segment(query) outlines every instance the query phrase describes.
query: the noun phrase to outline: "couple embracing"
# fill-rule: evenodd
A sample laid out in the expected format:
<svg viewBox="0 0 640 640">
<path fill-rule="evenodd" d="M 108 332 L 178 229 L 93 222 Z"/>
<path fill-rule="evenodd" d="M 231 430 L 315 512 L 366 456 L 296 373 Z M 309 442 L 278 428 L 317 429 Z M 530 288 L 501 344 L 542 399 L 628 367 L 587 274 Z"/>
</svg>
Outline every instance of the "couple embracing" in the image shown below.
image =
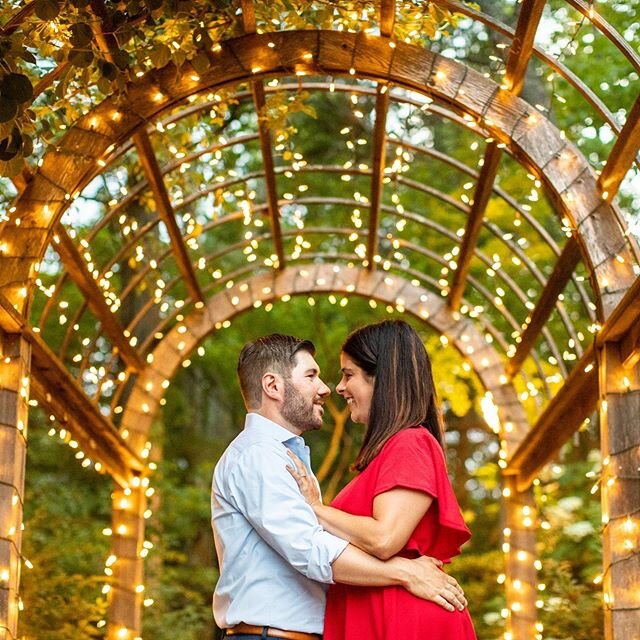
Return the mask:
<svg viewBox="0 0 640 640">
<path fill-rule="evenodd" d="M 296 640 L 476 640 L 462 589 L 440 567 L 460 552 L 460 546 L 470 537 L 448 478 L 443 451 L 443 431 L 428 355 L 416 331 L 404 321 L 385 321 L 353 331 L 341 348 L 341 379 L 335 390 L 346 399 L 353 421 L 366 426 L 363 444 L 353 466 L 359 472 L 329 506 L 323 503 L 302 433 L 322 427 L 323 403 L 331 391 L 321 379 L 312 342 L 275 333 L 245 345 L 238 360 L 238 378 L 248 412 L 244 428 L 227 449 L 215 468 L 212 491 L 212 524 L 221 573 L 213 599 L 214 617 L 225 636 L 239 640 L 277 639 Z"/>
</svg>

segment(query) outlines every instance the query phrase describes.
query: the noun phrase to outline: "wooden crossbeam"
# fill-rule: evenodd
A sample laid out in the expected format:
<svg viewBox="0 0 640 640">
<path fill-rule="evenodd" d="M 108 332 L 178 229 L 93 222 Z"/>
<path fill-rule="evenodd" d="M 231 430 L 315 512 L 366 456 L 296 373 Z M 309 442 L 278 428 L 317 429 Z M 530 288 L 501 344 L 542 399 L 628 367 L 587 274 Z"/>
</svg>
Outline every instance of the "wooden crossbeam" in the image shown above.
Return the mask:
<svg viewBox="0 0 640 640">
<path fill-rule="evenodd" d="M 166 226 L 176 261 L 183 278 L 192 297 L 195 302 L 204 300 L 202 292 L 191 263 L 188 254 L 181 232 L 176 221 L 175 214 L 169 198 L 160 168 L 148 135 L 145 130 L 139 130 L 133 137 L 141 163 L 152 191 L 159 213 Z"/>
<path fill-rule="evenodd" d="M 266 101 L 264 87 L 262 81 L 255 81 L 251 83 L 254 104 L 258 118 L 258 132 L 264 170 L 264 176 L 266 187 L 267 208 L 270 220 L 271 232 L 278 263 L 277 268 L 282 270 L 285 266 L 285 260 L 281 228 L 276 175 L 272 147 L 271 135 L 265 117 L 265 107 Z M 257 25 L 253 0 L 241 0 L 241 6 L 244 31 L 251 34 L 256 33 Z"/>
<path fill-rule="evenodd" d="M 145 468 L 145 464 L 141 458 L 132 451 L 108 418 L 102 414 L 99 408 L 86 394 L 77 381 L 43 340 L 41 336 L 33 331 L 5 297 L 0 293 L 0 329 L 12 333 L 21 333 L 31 345 L 31 392 L 41 405 L 55 415 L 58 420 L 66 426 L 85 454 L 94 462 L 100 462 L 104 470 L 111 474 L 118 483 L 125 487 L 129 485 L 133 475 L 139 475 Z"/>
<path fill-rule="evenodd" d="M 502 152 L 498 147 L 496 142 L 490 142 L 485 151 L 484 162 L 480 172 L 471 210 L 468 217 L 459 255 L 457 259 L 448 298 L 448 304 L 453 311 L 459 309 L 463 295 L 467 277 L 480 232 L 486 207 L 492 192 L 497 169 Z"/>
<path fill-rule="evenodd" d="M 83 294 L 91 311 L 101 323 L 102 327 L 126 365 L 137 372 L 142 370 L 145 365 L 142 358 L 138 352 L 130 343 L 124 333 L 124 329 L 110 308 L 95 280 L 88 270 L 87 266 L 76 246 L 62 225 L 58 225 L 56 232 L 57 241 L 53 245 L 60 257 L 67 273 Z"/>
<path fill-rule="evenodd" d="M 490 142 L 485 150 L 483 163 L 474 194 L 472 209 L 469 215 L 456 268 L 453 272 L 448 300 L 450 308 L 457 311 L 460 306 L 470 265 L 480 231 L 485 211 L 494 185 L 497 169 L 502 152 L 497 146 L 497 142 Z M 507 59 L 504 85 L 515 95 L 520 94 L 529 60 L 532 54 L 535 35 L 544 6 L 545 0 L 524 0 L 521 5 L 515 32 Z"/>
<path fill-rule="evenodd" d="M 598 370 L 594 360 L 594 349 L 592 344 L 571 372 L 559 392 L 554 396 L 537 422 L 520 444 L 508 462 L 505 473 L 516 475 L 517 490 L 522 491 L 529 487 L 541 468 L 552 460 L 562 446 L 590 415 L 596 409 L 598 397 Z"/>
<path fill-rule="evenodd" d="M 386 84 L 377 88 L 375 112 L 375 126 L 372 144 L 372 171 L 369 216 L 369 233 L 367 243 L 367 269 L 371 270 L 375 269 L 375 258 L 378 248 L 378 229 L 382 195 L 382 190 L 385 166 L 386 132 L 386 121 L 389 102 L 389 97 Z"/>
<path fill-rule="evenodd" d="M 382 36 L 388 37 L 392 37 L 395 21 L 395 16 L 396 4 L 395 0 L 382 0 L 380 8 L 380 32 Z"/>
<path fill-rule="evenodd" d="M 541 295 L 531 316 L 530 320 L 525 330 L 522 334 L 515 353 L 508 362 L 506 368 L 507 374 L 512 377 L 518 372 L 555 307 L 559 296 L 565 288 L 573 273 L 581 257 L 579 244 L 575 238 L 571 237 L 567 242 Z"/>
<path fill-rule="evenodd" d="M 640 95 L 636 100 L 618 137 L 608 157 L 607 162 L 598 179 L 598 185 L 604 198 L 610 201 L 617 192 L 622 181 L 635 160 L 640 148 Z"/>
<path fill-rule="evenodd" d="M 97 405 L 88 397 L 74 378 L 39 335 L 26 328 L 23 335 L 32 344 L 32 385 L 33 393 L 40 403 L 49 408 L 59 420 L 65 424 L 84 452 L 92 461 L 99 462 L 114 478 L 121 485 L 128 486 L 134 474 L 139 474 L 145 467 L 142 459 L 133 452 L 122 438 L 110 420 L 101 413 Z"/>
<path fill-rule="evenodd" d="M 257 26 L 255 14 L 255 10 L 253 0 L 241 0 L 241 6 L 243 25 L 244 29 L 246 33 L 255 33 L 257 29 Z"/>
<path fill-rule="evenodd" d="M 372 144 L 372 171 L 369 214 L 369 233 L 367 243 L 367 270 L 375 269 L 375 259 L 378 249 L 378 228 L 382 197 L 382 192 L 386 155 L 386 121 L 389 103 L 388 87 L 379 85 L 376 90 L 375 125 Z M 392 37 L 395 21 L 395 11 L 396 5 L 395 0 L 382 0 L 380 7 L 380 32 L 382 36 Z"/>
<path fill-rule="evenodd" d="M 280 223 L 280 212 L 278 203 L 277 184 L 271 140 L 271 135 L 266 122 L 263 117 L 265 105 L 265 95 L 263 83 L 255 80 L 252 85 L 255 106 L 258 117 L 258 128 L 267 192 L 267 202 L 274 248 L 278 261 L 278 269 L 284 268 L 285 262 L 282 234 Z"/>
<path fill-rule="evenodd" d="M 503 84 L 512 92 L 517 95 L 520 93 L 525 77 L 526 70 L 533 51 L 534 39 L 545 4 L 547 0 L 523 0 L 520 9 L 516 29 L 507 58 L 505 78 Z"/>
<path fill-rule="evenodd" d="M 606 342 L 619 342 L 622 362 L 625 368 L 632 368 L 640 359 L 640 277 L 638 277 L 607 320 L 597 336 L 596 343 L 600 346 Z"/>
</svg>

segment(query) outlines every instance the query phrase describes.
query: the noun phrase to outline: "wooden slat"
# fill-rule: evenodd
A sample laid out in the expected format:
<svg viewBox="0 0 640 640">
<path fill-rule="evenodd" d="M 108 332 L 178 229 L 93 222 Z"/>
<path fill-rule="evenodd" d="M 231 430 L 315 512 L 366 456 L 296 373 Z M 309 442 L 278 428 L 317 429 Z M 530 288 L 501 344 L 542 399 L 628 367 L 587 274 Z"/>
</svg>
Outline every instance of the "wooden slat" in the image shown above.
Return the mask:
<svg viewBox="0 0 640 640">
<path fill-rule="evenodd" d="M 275 253 L 278 259 L 278 269 L 284 268 L 285 261 L 280 220 L 280 214 L 278 202 L 277 185 L 271 141 L 271 135 L 266 122 L 260 115 L 264 113 L 265 101 L 265 95 L 263 83 L 255 80 L 252 85 L 256 111 L 259 115 L 258 125 L 259 135 L 267 192 L 267 202 Z"/>
<path fill-rule="evenodd" d="M 525 490 L 535 478 L 541 467 L 550 462 L 562 446 L 581 425 L 586 418 L 596 409 L 598 397 L 598 371 L 595 363 L 593 346 L 590 346 L 568 376 L 564 385 L 550 402 L 537 422 L 518 447 L 509 461 L 505 473 L 517 475 L 517 486 L 519 491 Z"/>
<path fill-rule="evenodd" d="M 395 0 L 382 0 L 380 8 L 380 32 L 382 36 L 391 37 L 394 29 L 396 4 Z"/>
<path fill-rule="evenodd" d="M 82 292 L 92 312 L 100 322 L 105 332 L 127 366 L 137 372 L 143 369 L 145 365 L 140 355 L 124 334 L 123 328 L 118 320 L 111 311 L 109 306 L 95 280 L 88 270 L 87 266 L 76 246 L 62 225 L 57 225 L 56 234 L 59 241 L 53 245 L 60 257 L 67 273 Z"/>
<path fill-rule="evenodd" d="M 55 404 L 58 419 L 63 419 L 63 413 L 69 422 L 71 431 L 74 437 L 87 443 L 84 451 L 94 461 L 99 461 L 111 473 L 118 482 L 129 484 L 133 470 L 140 472 L 145 468 L 145 464 L 128 446 L 109 419 L 102 414 L 99 408 L 84 392 L 71 374 L 46 344 L 39 335 L 25 327 L 24 336 L 32 344 L 32 374 L 35 378 L 40 402 L 47 404 Z"/>
<path fill-rule="evenodd" d="M 145 469 L 145 463 L 129 447 L 110 420 L 102 414 L 99 408 L 84 392 L 77 381 L 43 340 L 41 336 L 26 325 L 24 318 L 14 309 L 5 297 L 0 294 L 0 328 L 10 333 L 21 333 L 31 345 L 31 390 L 34 397 L 59 420 L 64 423 L 85 454 L 95 462 L 100 462 L 104 469 L 122 486 L 128 486 L 133 474 L 138 474 Z"/>
<path fill-rule="evenodd" d="M 558 297 L 562 293 L 571 277 L 573 272 L 581 257 L 580 248 L 576 239 L 573 237 L 568 240 L 538 301 L 527 326 L 521 337 L 514 355 L 507 364 L 506 369 L 508 375 L 512 377 L 518 372 L 555 307 Z"/>
<path fill-rule="evenodd" d="M 508 55 L 504 83 L 508 89 L 518 96 L 523 84 L 527 67 L 532 54 L 535 36 L 546 0 L 524 0 L 521 5 L 516 29 Z"/>
<path fill-rule="evenodd" d="M 154 153 L 148 134 L 143 129 L 133 135 L 133 139 L 138 151 L 139 157 L 155 199 L 158 211 L 167 228 L 176 261 L 188 289 L 195 302 L 203 300 L 203 296 L 185 246 L 181 232 L 176 221 L 174 213 L 157 159 Z"/>
<path fill-rule="evenodd" d="M 458 310 L 462 299 L 467 277 L 480 232 L 486 207 L 492 192 L 497 169 L 502 152 L 498 147 L 496 141 L 488 144 L 484 156 L 484 162 L 478 180 L 471 210 L 468 217 L 464 235 L 462 240 L 460 253 L 457 260 L 457 266 L 453 273 L 451 286 L 448 298 L 448 303 L 451 309 Z"/>
<path fill-rule="evenodd" d="M 285 265 L 285 260 L 280 221 L 280 212 L 278 202 L 277 182 L 275 172 L 275 165 L 272 148 L 271 135 L 267 124 L 263 117 L 266 103 L 264 84 L 260 81 L 253 81 L 251 85 L 255 109 L 258 116 L 258 127 L 259 139 L 263 163 L 267 206 L 275 252 L 278 260 L 277 269 L 283 269 Z M 241 0 L 243 26 L 246 33 L 254 34 L 257 29 L 254 4 L 253 0 Z"/>
<path fill-rule="evenodd" d="M 375 127 L 372 143 L 372 172 L 370 202 L 369 231 L 367 243 L 367 267 L 370 271 L 375 268 L 374 258 L 378 249 L 378 225 L 382 196 L 382 191 L 386 154 L 386 120 L 389 102 L 388 87 L 378 85 L 376 90 Z M 396 4 L 394 0 L 382 0 L 380 7 L 380 32 L 382 36 L 391 37 L 394 29 Z"/>
<path fill-rule="evenodd" d="M 253 0 L 241 0 L 242 17 L 244 29 L 246 33 L 255 33 L 257 29 L 257 25 L 256 21 L 255 10 Z"/>
<path fill-rule="evenodd" d="M 464 290 L 466 278 L 480 231 L 486 207 L 492 192 L 502 151 L 498 148 L 496 142 L 491 142 L 486 148 L 482 167 L 473 198 L 473 205 L 468 219 L 456 268 L 453 273 L 448 300 L 449 307 L 454 310 L 459 309 Z M 535 35 L 544 6 L 545 0 L 524 0 L 519 11 L 518 21 L 507 60 L 504 85 L 514 94 L 518 95 L 522 87 L 529 60 L 532 54 Z"/>
<path fill-rule="evenodd" d="M 389 102 L 389 96 L 386 86 L 378 86 L 375 110 L 375 128 L 372 143 L 372 171 L 369 216 L 369 233 L 367 243 L 367 267 L 370 271 L 376 267 L 374 258 L 378 249 L 378 229 L 386 155 L 385 151 L 386 145 L 386 120 Z"/>
<path fill-rule="evenodd" d="M 606 194 L 606 199 L 610 201 L 617 192 L 622 181 L 636 159 L 640 146 L 640 95 L 633 106 L 624 126 L 619 134 L 598 180 L 598 185 L 602 193 Z"/>
</svg>

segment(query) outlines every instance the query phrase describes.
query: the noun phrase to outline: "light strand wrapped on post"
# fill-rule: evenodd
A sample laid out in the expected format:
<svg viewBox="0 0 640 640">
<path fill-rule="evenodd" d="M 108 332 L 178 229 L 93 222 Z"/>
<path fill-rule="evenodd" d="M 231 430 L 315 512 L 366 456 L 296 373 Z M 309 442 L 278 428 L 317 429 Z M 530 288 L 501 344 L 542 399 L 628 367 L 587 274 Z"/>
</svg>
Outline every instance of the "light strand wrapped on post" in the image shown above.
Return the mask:
<svg viewBox="0 0 640 640">
<path fill-rule="evenodd" d="M 639 640 L 640 632 L 637 622 L 640 614 L 640 495 L 640 430 L 636 427 L 640 408 L 640 365 L 625 368 L 621 360 L 619 343 L 605 343 L 599 352 L 601 446 L 603 458 L 600 482 L 602 509 L 603 543 L 603 573 L 596 579 L 602 582 L 605 619 L 605 640 Z"/>
<path fill-rule="evenodd" d="M 29 375 L 31 355 L 30 346 L 21 336 L 0 331 L 1 376 L 0 381 L 0 405 L 3 409 L 0 419 L 0 451 L 3 457 L 0 469 L 0 639 L 13 640 L 17 637 L 18 613 L 22 605 L 18 592 L 20 580 L 25 468 L 27 441 L 27 424 L 29 393 Z"/>
<path fill-rule="evenodd" d="M 506 629 L 503 636 L 504 640 L 542 640 L 542 625 L 537 619 L 537 571 L 539 567 L 535 545 L 535 524 L 537 519 L 535 503 L 532 488 L 518 493 L 514 476 L 504 476 L 503 494 L 506 520 L 503 532 L 504 536 L 503 550 L 506 555 L 505 585 L 507 601 L 507 606 L 503 613 L 506 623 Z"/>
<path fill-rule="evenodd" d="M 149 486 L 148 478 L 134 477 L 131 487 L 123 488 L 117 487 L 112 495 L 113 512 L 111 529 L 104 534 L 111 536 L 111 554 L 107 561 L 111 581 L 103 591 L 107 594 L 109 601 L 109 617 L 107 631 L 107 640 L 137 640 L 141 638 L 142 624 L 141 613 L 144 602 L 143 561 L 150 548 L 145 543 L 144 534 L 145 520 L 151 515 L 147 508 L 147 490 Z"/>
</svg>

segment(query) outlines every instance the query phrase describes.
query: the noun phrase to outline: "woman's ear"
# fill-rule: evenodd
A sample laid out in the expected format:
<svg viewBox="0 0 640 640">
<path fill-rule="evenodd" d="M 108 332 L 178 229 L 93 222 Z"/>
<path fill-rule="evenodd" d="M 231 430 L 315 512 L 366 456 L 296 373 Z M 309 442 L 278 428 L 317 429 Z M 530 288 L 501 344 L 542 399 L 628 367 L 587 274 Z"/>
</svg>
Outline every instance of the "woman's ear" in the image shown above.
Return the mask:
<svg viewBox="0 0 640 640">
<path fill-rule="evenodd" d="M 284 392 L 284 382 L 281 376 L 275 373 L 267 372 L 262 376 L 262 388 L 263 392 L 270 400 L 282 400 Z"/>
</svg>

